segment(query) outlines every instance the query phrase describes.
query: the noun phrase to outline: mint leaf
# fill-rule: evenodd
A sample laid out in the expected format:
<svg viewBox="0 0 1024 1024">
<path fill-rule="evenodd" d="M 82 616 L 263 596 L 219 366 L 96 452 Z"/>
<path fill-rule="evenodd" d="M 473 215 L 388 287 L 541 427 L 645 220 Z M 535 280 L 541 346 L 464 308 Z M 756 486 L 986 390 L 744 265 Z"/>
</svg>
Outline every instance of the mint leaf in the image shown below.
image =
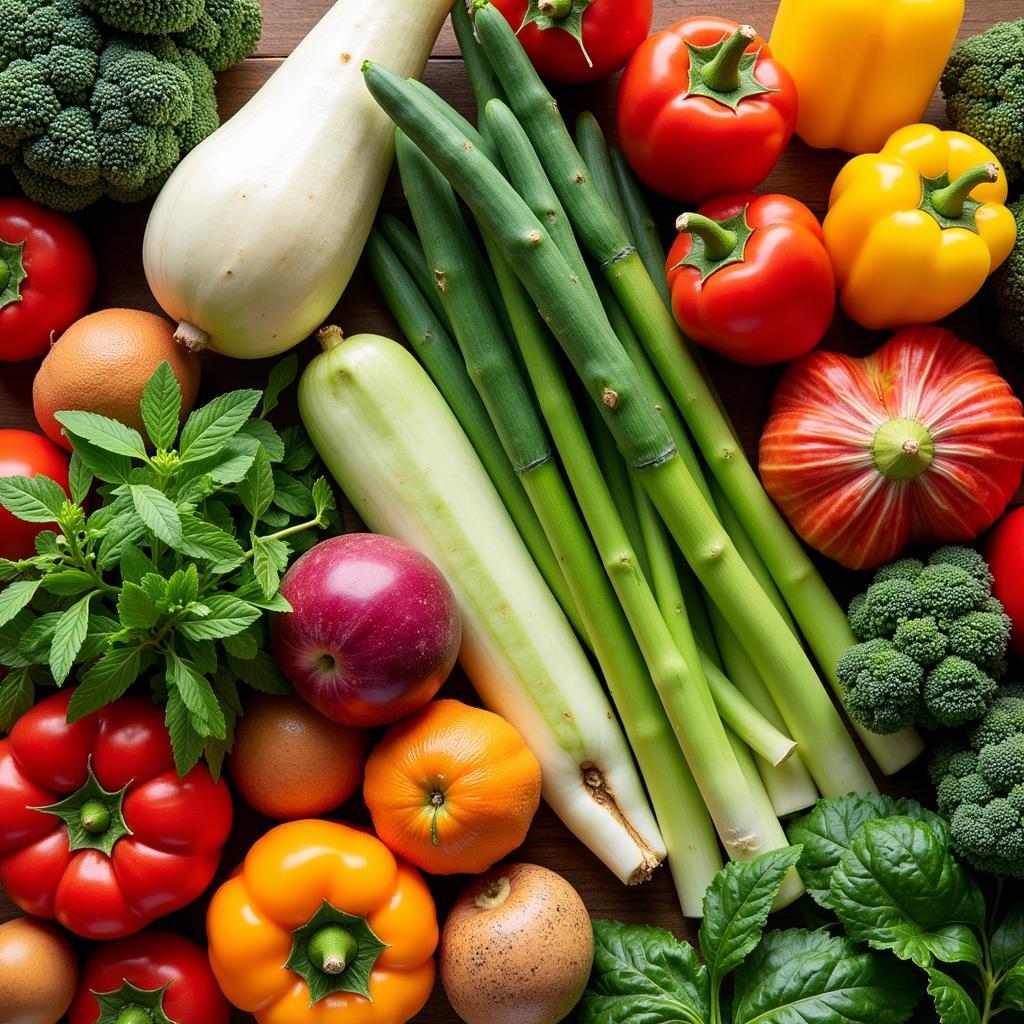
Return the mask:
<svg viewBox="0 0 1024 1024">
<path fill-rule="evenodd" d="M 55 560 L 63 557 L 63 553 L 57 540 L 57 534 L 52 530 L 42 530 L 36 535 L 34 544 L 37 554 L 46 558 Z M 25 566 L 25 562 L 8 564 Z"/>
<path fill-rule="evenodd" d="M 711 974 L 712 991 L 716 992 L 725 976 L 740 964 L 759 942 L 773 904 L 789 871 L 800 859 L 801 847 L 787 847 L 766 853 L 751 861 L 732 861 L 716 875 L 708 888 L 703 901 L 703 919 L 699 933 L 700 948 Z"/>
<path fill-rule="evenodd" d="M 758 947 L 736 973 L 732 1024 L 891 1024 L 901 1024 L 909 1018 L 920 996 L 920 988 L 910 968 L 894 959 L 861 949 L 848 939 L 829 936 L 823 932 L 790 930 L 768 932 Z"/>
<path fill-rule="evenodd" d="M 19 647 L 27 630 L 33 625 L 34 617 L 29 610 L 25 609 L 19 612 L 9 621 L 0 625 L 0 664 L 8 668 L 20 668 L 32 665 L 33 661 L 20 653 Z M 1 599 L 4 592 L 0 592 Z"/>
<path fill-rule="evenodd" d="M 115 636 L 121 632 L 121 626 L 118 621 L 105 615 L 93 612 L 90 616 L 88 631 L 79 656 L 80 662 L 86 662 L 98 657 L 107 652 L 113 642 Z"/>
<path fill-rule="evenodd" d="M 132 470 L 132 463 L 128 457 L 108 451 L 102 447 L 91 443 L 65 430 L 65 434 L 82 463 L 96 478 L 105 483 L 120 484 L 127 483 Z"/>
<path fill-rule="evenodd" d="M 273 474 L 269 457 L 265 449 L 261 445 L 255 455 L 254 460 L 244 480 L 238 485 L 237 492 L 240 500 L 253 519 L 253 523 L 257 523 L 270 506 L 273 500 L 275 492 Z"/>
<path fill-rule="evenodd" d="M 281 573 L 287 568 L 288 548 L 283 542 L 269 538 L 257 538 L 254 541 L 253 570 L 255 577 L 265 597 L 271 598 L 279 588 Z"/>
<path fill-rule="evenodd" d="M 177 772 L 181 778 L 195 767 L 203 753 L 204 739 L 193 728 L 188 710 L 184 704 L 177 690 L 169 689 L 166 702 L 165 721 L 171 741 Z"/>
<path fill-rule="evenodd" d="M 104 655 L 84 675 L 81 683 L 75 691 L 68 706 L 68 721 L 73 723 L 123 696 L 139 675 L 141 662 L 139 647 L 117 647 Z"/>
<path fill-rule="evenodd" d="M 336 507 L 335 498 L 329 483 L 324 477 L 319 477 L 315 482 L 312 489 L 312 496 L 314 501 L 316 518 L 321 522 L 325 521 L 326 514 Z"/>
<path fill-rule="evenodd" d="M 245 554 L 241 547 L 231 535 L 213 524 L 200 519 L 192 515 L 181 516 L 182 539 L 177 548 L 181 552 L 194 558 L 201 558 L 211 562 L 210 570 L 220 574 L 230 571 L 243 563 Z"/>
<path fill-rule="evenodd" d="M 280 394 L 292 385 L 298 376 L 298 360 L 296 355 L 292 353 L 283 358 L 271 369 L 264 392 L 260 416 L 265 417 L 278 406 Z"/>
<path fill-rule="evenodd" d="M 212 460 L 206 472 L 215 482 L 221 485 L 227 485 L 241 481 L 245 476 L 249 469 L 255 456 L 258 446 L 245 444 L 243 438 L 233 438 L 226 443 L 217 460 Z"/>
<path fill-rule="evenodd" d="M 139 585 L 125 581 L 118 596 L 117 605 L 118 615 L 122 626 L 127 629 L 147 631 L 153 628 L 159 619 L 159 612 L 151 595 Z"/>
<path fill-rule="evenodd" d="M 938 815 L 926 810 L 913 800 L 896 800 L 880 794 L 868 793 L 821 799 L 808 814 L 790 822 L 787 831 L 790 842 L 803 847 L 799 870 L 809 894 L 818 904 L 827 908 L 831 907 L 829 889 L 831 876 L 841 857 L 850 847 L 854 836 L 867 821 L 902 816 L 927 821 L 938 835 L 948 837 L 948 826 Z"/>
<path fill-rule="evenodd" d="M 135 484 L 130 486 L 130 493 L 135 509 L 143 523 L 150 529 L 155 536 L 171 547 L 176 547 L 181 543 L 182 537 L 181 521 L 176 507 L 163 493 L 148 485 Z"/>
<path fill-rule="evenodd" d="M 273 473 L 274 493 L 273 503 L 291 515 L 304 518 L 316 515 L 315 504 L 310 490 L 294 477 L 280 469 L 274 469 Z"/>
<path fill-rule="evenodd" d="M 121 546 L 120 561 L 122 580 L 138 584 L 147 573 L 156 573 L 156 566 L 134 543 L 125 543 Z"/>
<path fill-rule="evenodd" d="M 92 576 L 82 570 L 68 569 L 47 573 L 41 580 L 42 589 L 49 593 L 61 596 L 77 596 L 95 587 L 95 581 Z"/>
<path fill-rule="evenodd" d="M 1004 919 L 992 935 L 990 941 L 990 950 L 993 968 L 998 972 L 1004 972 L 1024 956 L 1024 903 L 1018 902 L 1012 906 Z"/>
<path fill-rule="evenodd" d="M 32 707 L 34 700 L 34 688 L 31 671 L 28 667 L 11 669 L 0 681 L 0 732 L 8 732 L 19 718 Z"/>
<path fill-rule="evenodd" d="M 78 655 L 86 637 L 88 629 L 90 602 L 96 593 L 90 593 L 83 597 L 64 612 L 56 624 L 50 650 L 49 661 L 51 672 L 58 686 L 62 685 L 66 679 L 71 667 Z"/>
<path fill-rule="evenodd" d="M 250 631 L 245 631 L 229 636 L 223 638 L 223 645 L 228 654 L 234 658 L 242 660 L 249 660 L 255 658 L 259 649 L 255 638 Z"/>
<path fill-rule="evenodd" d="M 82 460 L 82 458 L 77 452 L 73 452 L 70 459 L 69 468 L 69 486 L 72 500 L 77 504 L 83 504 L 93 485 L 94 476 Z"/>
<path fill-rule="evenodd" d="M 262 419 L 249 419 L 241 428 L 240 435 L 252 438 L 257 441 L 265 450 L 272 463 L 281 462 L 285 454 L 284 442 L 272 424 Z"/>
<path fill-rule="evenodd" d="M 80 411 L 64 411 L 55 413 L 55 419 L 72 434 L 93 444 L 107 452 L 121 455 L 134 459 L 146 461 L 147 457 L 144 442 L 138 431 L 117 421 L 92 412 Z"/>
<path fill-rule="evenodd" d="M 182 398 L 181 389 L 167 360 L 161 362 L 146 384 L 141 403 L 141 412 L 144 426 L 151 442 L 155 448 L 167 450 L 172 448 L 178 432 Z"/>
<path fill-rule="evenodd" d="M 24 657 L 25 664 L 38 665 L 49 664 L 49 654 L 57 624 L 61 617 L 62 612 L 50 612 L 39 616 L 22 632 L 17 649 Z"/>
<path fill-rule="evenodd" d="M 629 926 L 612 921 L 594 920 L 595 955 L 593 972 L 579 1009 L 579 1024 L 705 1024 L 709 1019 L 710 1011 L 708 971 L 698 960 L 693 947 L 677 940 L 669 932 L 647 926 Z"/>
<path fill-rule="evenodd" d="M 927 971 L 928 979 L 927 993 L 932 996 L 940 1024 L 980 1024 L 980 1014 L 973 1000 L 959 983 L 948 975 L 934 968 L 928 967 Z"/>
<path fill-rule="evenodd" d="M 213 594 L 203 600 L 210 613 L 202 618 L 186 619 L 179 623 L 178 630 L 183 636 L 193 640 L 209 640 L 229 637 L 242 632 L 253 622 L 260 618 L 261 610 L 228 594 Z"/>
<path fill-rule="evenodd" d="M 930 824 L 903 816 L 866 822 L 853 837 L 850 848 L 842 856 L 831 878 L 830 901 L 851 940 L 866 942 L 875 949 L 891 949 L 900 959 L 909 959 L 926 969 L 935 961 L 982 963 L 981 948 L 971 929 L 984 927 L 984 901 L 976 885 L 955 861 L 944 837 L 937 836 Z"/>
<path fill-rule="evenodd" d="M 12 583 L 0 591 L 0 626 L 7 624 L 31 602 L 42 581 L 38 580 L 25 580 Z"/>
<path fill-rule="evenodd" d="M 259 650 L 253 659 L 241 660 L 229 655 L 229 664 L 236 675 L 251 688 L 260 692 L 276 695 L 287 695 L 292 692 L 291 687 L 282 674 L 272 656 L 264 650 Z"/>
<path fill-rule="evenodd" d="M 218 700 L 209 682 L 190 661 L 182 658 L 172 651 L 167 651 L 166 676 L 169 687 L 176 688 L 185 706 L 189 711 L 193 726 L 203 738 L 211 736 L 221 739 L 226 738 L 226 722 Z"/>
<path fill-rule="evenodd" d="M 316 457 L 316 452 L 304 428 L 300 424 L 286 427 L 282 435 L 285 446 L 285 455 L 281 468 L 290 473 L 298 473 L 307 469 L 312 463 Z"/>
<path fill-rule="evenodd" d="M 170 608 L 183 608 L 198 598 L 198 572 L 195 563 L 189 563 L 186 568 L 175 571 L 167 581 L 165 593 L 165 601 Z"/>
<path fill-rule="evenodd" d="M 204 459 L 218 452 L 227 440 L 234 436 L 248 419 L 260 401 L 261 393 L 255 390 L 239 390 L 219 396 L 190 415 L 181 433 L 179 445 L 179 453 L 183 462 L 188 463 Z"/>
<path fill-rule="evenodd" d="M 44 476 L 38 475 L 33 477 L 19 476 L 0 477 L 0 504 L 21 521 L 37 523 L 51 523 L 59 518 L 67 498 L 62 488 L 53 480 Z"/>
</svg>

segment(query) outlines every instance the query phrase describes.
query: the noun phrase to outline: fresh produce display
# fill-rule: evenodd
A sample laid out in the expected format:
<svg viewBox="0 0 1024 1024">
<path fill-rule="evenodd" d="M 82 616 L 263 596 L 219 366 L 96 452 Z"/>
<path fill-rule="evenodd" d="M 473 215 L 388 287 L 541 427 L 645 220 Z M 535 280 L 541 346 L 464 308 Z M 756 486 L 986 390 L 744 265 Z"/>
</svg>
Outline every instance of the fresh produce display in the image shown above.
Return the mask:
<svg viewBox="0 0 1024 1024">
<path fill-rule="evenodd" d="M 37 358 L 46 354 L 53 340 L 85 312 L 95 291 L 97 270 L 92 252 L 82 232 L 69 220 L 26 199 L 6 197 L 0 200 L 0 362 L 13 362 Z"/>
<path fill-rule="evenodd" d="M 999 311 L 998 329 L 1002 339 L 1015 350 L 1024 352 L 1024 197 L 1009 204 L 1008 208 L 1013 215 L 1017 225 L 1017 241 L 1008 258 L 990 277 L 990 288 Z"/>
<path fill-rule="evenodd" d="M 305 702 L 293 696 L 258 694 L 245 703 L 245 716 L 237 723 L 234 745 L 227 761 L 233 788 L 255 810 L 272 819 L 290 820 L 323 815 L 345 803 L 361 787 L 365 762 L 370 743 L 370 732 L 332 722 Z"/>
<path fill-rule="evenodd" d="M 877 151 L 895 130 L 922 121 L 964 16 L 965 0 L 860 0 L 856 3 L 809 0 L 780 0 L 770 39 L 773 54 L 791 74 L 799 94 L 797 133 L 809 145 L 820 148 L 838 148 L 855 154 Z"/>
<path fill-rule="evenodd" d="M 192 349 L 206 348 L 241 358 L 261 358 L 291 349 L 320 325 L 344 292 L 371 228 L 392 159 L 394 138 L 388 121 L 365 92 L 359 69 L 366 59 L 382 60 L 404 75 L 420 75 L 450 5 L 450 0 L 424 0 L 411 7 L 403 0 L 339 0 L 246 107 L 171 176 L 154 206 L 143 241 L 146 276 L 156 300 L 178 325 L 176 337 Z"/>
<path fill-rule="evenodd" d="M 66 454 L 47 439 L 37 434 L 22 430 L 4 429 L 0 431 L 0 479 L 13 478 L 17 479 L 42 477 L 54 481 L 58 486 L 60 497 L 54 492 L 55 502 L 62 502 L 69 494 L 69 460 Z M 0 504 L 0 558 L 7 560 L 29 559 L 36 555 L 36 538 L 56 519 L 56 514 L 39 522 L 24 521 Z M 4 723 L 8 719 L 0 719 L 0 729 Z"/>
<path fill-rule="evenodd" d="M 438 929 L 433 900 L 419 873 L 396 858 L 372 835 L 339 823 L 311 819 L 277 826 L 252 845 L 241 868 L 213 896 L 207 917 L 210 963 L 222 991 L 235 1006 L 253 1015 L 259 1024 L 300 1023 L 339 1024 L 355 1019 L 369 1023 L 403 1024 L 421 1010 L 433 987 Z"/>
<path fill-rule="evenodd" d="M 389 730 L 373 750 L 366 765 L 364 795 L 376 832 L 393 852 L 431 874 L 478 873 L 485 871 L 523 843 L 541 797 L 541 768 L 517 730 L 493 713 L 452 700 L 437 700 Z"/>
<path fill-rule="evenodd" d="M 585 905 L 574 888 L 557 873 L 535 864 L 511 864 L 496 869 L 473 882 L 454 904 L 441 932 L 440 973 L 446 994 L 458 1016 L 468 1024 L 555 1024 L 567 1018 L 582 996 L 591 972 L 594 946 L 591 924 Z"/>
<path fill-rule="evenodd" d="M 540 75 L 547 81 L 576 84 L 596 81 L 621 70 L 650 32 L 653 15 L 653 0 L 628 0 L 624 3 L 613 0 L 495 0 L 495 5 L 519 36 L 523 46 Z"/>
<path fill-rule="evenodd" d="M 785 66 L 774 59 L 766 42 L 751 27 L 718 17 L 691 17 L 649 37 L 632 56 L 620 84 L 617 101 L 617 126 L 623 153 L 635 173 L 653 190 L 684 203 L 698 204 L 721 194 L 751 192 L 769 175 L 794 132 L 798 108 L 797 89 Z"/>
<path fill-rule="evenodd" d="M 350 534 L 321 542 L 294 562 L 281 583 L 280 595 L 291 605 L 291 611 L 274 614 L 271 625 L 272 649 L 279 666 L 303 698 L 333 721 L 353 726 L 381 726 L 409 716 L 433 698 L 455 665 L 462 635 L 457 601 L 446 579 L 426 557 L 392 538 L 363 534 Z"/>
<path fill-rule="evenodd" d="M 943 328 L 923 327 L 900 331 L 870 355 L 860 359 L 834 352 L 814 352 L 788 369 L 778 386 L 760 445 L 760 471 L 766 488 L 806 543 L 843 564 L 855 568 L 871 568 L 892 560 L 909 544 L 971 541 L 997 519 L 1020 484 L 1024 458 L 1024 421 L 1021 403 L 988 356 Z"/>
<path fill-rule="evenodd" d="M 763 365 L 796 359 L 818 345 L 831 323 L 835 307 L 835 279 L 818 220 L 804 204 L 783 195 L 735 195 L 719 197 L 701 206 L 697 212 L 680 215 L 676 223 L 679 236 L 669 252 L 666 266 L 673 311 L 687 337 L 731 360 L 748 365 Z"/>
<path fill-rule="evenodd" d="M 30 917 L 23 917 L 0 924 L 0 1023 L 5 1024 L 59 1024 L 72 1001 L 78 979 L 78 967 L 72 948 L 66 937 L 54 926 Z"/>
<path fill-rule="evenodd" d="M 106 944 L 98 948 L 84 964 L 76 995 L 68 1016 L 69 1024 L 98 1024 L 102 1022 L 172 1024 L 229 1024 L 230 1009 L 212 974 L 205 950 L 179 935 L 153 929 L 123 941 Z"/>
<path fill-rule="evenodd" d="M 69 499 L 57 483 L 44 475 L 0 477 L 0 507 L 28 524 L 56 522 L 60 533 L 46 529 L 36 539 L 36 556 L 0 562 L 0 578 L 12 581 L 0 595 L 0 664 L 10 670 L 0 683 L 0 727 L 7 727 L 32 703 L 35 685 L 61 685 L 75 674 L 81 679 L 68 708 L 73 722 L 121 697 L 139 678 L 149 679 L 151 696 L 164 705 L 178 772 L 184 776 L 204 755 L 216 775 L 232 741 L 233 726 L 240 710 L 239 683 L 267 692 L 286 692 L 286 684 L 265 647 L 264 610 L 285 611 L 290 607 L 277 590 L 294 548 L 312 544 L 316 530 L 329 524 L 335 500 L 324 477 L 316 477 L 315 454 L 300 427 L 281 435 L 264 419 L 296 372 L 291 359 L 272 372 L 267 391 L 241 390 L 224 394 L 192 412 L 179 431 L 183 395 L 169 364 L 163 361 L 145 386 L 140 409 L 149 445 L 136 429 L 93 412 L 67 411 L 56 414 L 73 447 Z M 102 498 L 89 514 L 81 504 L 97 480 Z M 159 676 L 148 674 L 159 663 Z"/>
<path fill-rule="evenodd" d="M 141 432 L 146 428 L 140 407 L 146 384 L 163 361 L 169 365 L 182 392 L 180 417 L 183 421 L 192 411 L 198 393 L 201 372 L 198 358 L 173 341 L 173 326 L 166 320 L 151 313 L 134 310 L 108 309 L 86 316 L 70 326 L 48 352 L 34 379 L 32 399 L 37 422 L 49 438 L 71 451 L 71 445 L 57 416 L 60 411 L 71 409 L 100 414 Z"/>
<path fill-rule="evenodd" d="M 994 152 L 1004 167 L 1010 183 L 1019 187 L 1024 178 L 1024 19 L 995 24 L 982 34 L 965 39 L 955 47 L 943 73 L 941 84 L 946 103 L 946 113 L 956 128 L 980 141 Z"/>
<path fill-rule="evenodd" d="M 198 766 L 179 779 L 161 712 L 145 698 L 126 698 L 68 725 L 66 717 L 76 690 L 69 688 L 42 701 L 19 718 L 0 747 L 0 881 L 10 898 L 35 917 L 52 918 L 77 935 L 106 940 L 127 936 L 196 899 L 211 882 L 232 824 L 232 801 L 225 782 L 215 782 L 206 766 Z"/>
<path fill-rule="evenodd" d="M 871 586 L 850 604 L 850 621 L 859 643 L 843 654 L 837 670 L 844 689 L 844 705 L 851 716 L 875 732 L 888 733 L 916 724 L 929 728 L 965 726 L 983 716 L 999 691 L 998 678 L 1005 672 L 1011 621 L 991 592 L 993 576 L 983 557 L 972 548 L 948 546 L 931 553 L 927 564 L 909 557 L 878 568 Z"/>
<path fill-rule="evenodd" d="M 1024 655 L 1024 534 L 1024 511 L 1017 509 L 1008 513 L 997 525 L 989 537 L 985 552 L 992 574 L 992 590 L 995 597 L 1002 605 L 1011 622 L 1010 647 L 1018 658 Z"/>
<path fill-rule="evenodd" d="M 135 202 L 156 193 L 180 159 L 213 132 L 219 124 L 213 74 L 247 57 L 256 47 L 263 25 L 258 0 L 212 0 L 183 3 L 125 4 L 110 0 L 3 0 L 0 17 L 0 166 L 9 166 L 27 197 L 59 210 L 78 211 L 106 195 L 120 202 Z"/>
<path fill-rule="evenodd" d="M 842 307 L 855 322 L 874 330 L 930 323 L 948 316 L 975 296 L 989 277 L 1009 256 L 1017 236 L 1013 214 L 1006 208 L 1007 186 L 1005 173 L 991 150 L 969 136 L 924 124 L 907 126 L 895 131 L 879 152 L 856 157 L 843 168 L 833 184 L 823 230 L 835 271 Z"/>
</svg>

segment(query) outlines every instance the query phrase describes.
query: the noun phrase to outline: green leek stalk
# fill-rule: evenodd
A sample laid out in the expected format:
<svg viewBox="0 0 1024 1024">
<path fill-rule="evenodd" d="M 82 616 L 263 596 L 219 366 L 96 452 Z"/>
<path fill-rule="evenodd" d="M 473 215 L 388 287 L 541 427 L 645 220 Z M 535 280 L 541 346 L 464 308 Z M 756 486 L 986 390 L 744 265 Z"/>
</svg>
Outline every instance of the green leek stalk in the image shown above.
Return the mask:
<svg viewBox="0 0 1024 1024">
<path fill-rule="evenodd" d="M 842 696 L 835 670 L 842 653 L 855 643 L 847 618 L 791 530 L 767 496 L 620 221 L 588 177 L 588 171 L 554 103 L 504 17 L 485 0 L 474 0 L 476 32 L 508 97 L 509 103 L 532 141 L 582 243 L 607 278 L 686 422 L 704 457 L 753 540 L 836 692 Z M 862 738 L 883 771 L 891 773 L 906 765 L 922 751 L 921 739 L 912 733 L 888 737 L 862 732 Z"/>
<path fill-rule="evenodd" d="M 451 327 L 428 269 L 419 240 L 415 233 L 393 214 L 383 213 L 378 219 L 374 230 L 380 235 L 400 261 L 428 304 L 437 321 L 443 328 L 450 342 Z M 454 355 L 454 344 L 451 349 Z"/>
<path fill-rule="evenodd" d="M 725 610 L 770 689 L 821 790 L 830 794 L 872 790 L 874 785 L 840 719 L 798 643 L 759 587 L 678 455 L 670 435 L 600 307 L 582 287 L 543 226 L 492 163 L 446 120 L 438 117 L 402 79 L 376 64 L 364 63 L 364 80 L 377 101 L 454 185 L 481 226 L 496 240 L 575 368 L 592 401 L 597 403 L 632 471 L 639 473 L 649 495 L 709 595 Z"/>
</svg>

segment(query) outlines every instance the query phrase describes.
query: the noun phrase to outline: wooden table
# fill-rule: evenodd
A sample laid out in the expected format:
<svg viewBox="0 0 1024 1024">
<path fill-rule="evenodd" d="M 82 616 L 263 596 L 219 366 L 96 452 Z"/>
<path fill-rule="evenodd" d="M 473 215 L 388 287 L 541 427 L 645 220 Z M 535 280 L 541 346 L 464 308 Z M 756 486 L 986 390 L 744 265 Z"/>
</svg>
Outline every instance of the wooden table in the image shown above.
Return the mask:
<svg viewBox="0 0 1024 1024">
<path fill-rule="evenodd" d="M 695 939 L 696 929 L 680 915 L 669 875 L 663 868 L 648 885 L 626 890 L 570 835 L 546 807 L 539 812 L 527 841 L 514 857 L 539 863 L 561 872 L 580 891 L 592 915 L 663 926 L 680 935 Z M 124 306 L 159 311 L 147 288 L 141 261 L 141 242 L 149 204 L 127 207 L 104 202 L 79 218 L 97 252 L 101 275 L 96 307 Z M 270 76 L 283 59 L 331 5 L 331 0 L 263 0 L 267 26 L 256 56 L 220 77 L 219 94 L 222 117 L 231 116 Z M 763 189 L 791 194 L 822 215 L 832 181 L 846 157 L 834 151 L 814 151 L 795 139 Z M 753 458 L 778 371 L 748 369 L 713 361 L 714 377 L 723 393 L 749 455 Z M 366 274 L 359 272 L 332 318 L 348 333 L 375 331 L 398 337 L 397 329 Z M 714 10 L 722 15 L 751 23 L 767 36 L 774 17 L 776 0 L 721 0 L 710 6 L 689 0 L 656 0 L 655 29 L 664 27 L 682 17 Z M 1024 394 L 1024 359 L 1007 352 L 993 337 L 991 311 L 981 299 L 953 318 L 950 326 L 991 353 L 1019 393 Z M 426 82 L 470 116 L 473 112 L 472 99 L 450 27 L 445 26 L 425 75 Z M 0 373 L 0 426 L 36 429 L 30 402 L 31 381 L 37 364 L 4 365 Z M 204 357 L 204 394 L 241 386 L 262 387 L 270 363 L 236 362 L 209 355 Z M 611 134 L 615 83 L 561 90 L 558 97 L 568 120 L 585 108 L 594 111 Z M 1020 0 L 968 0 L 962 35 L 975 34 L 997 21 L 1020 17 Z M 270 824 L 237 802 L 237 827 L 227 850 L 222 871 L 226 873 Z M 861 354 L 876 346 L 883 338 L 858 329 L 839 315 L 825 345 Z M 894 780 L 878 780 L 885 789 L 930 800 L 931 796 L 922 767 L 917 765 Z M 165 921 L 168 926 L 199 938 L 205 906 L 203 901 Z M 863 586 L 863 579 L 824 563 L 824 574 L 843 600 Z M 418 1020 L 438 1024 L 457 1020 L 439 987 Z M 433 886 L 441 915 L 468 880 L 462 877 L 435 879 Z M 366 811 L 355 801 L 340 812 L 346 820 L 367 821 Z M 0 922 L 20 914 L 0 890 Z M 451 681 L 447 694 L 473 699 L 463 680 Z M 402 206 L 399 190 L 392 180 L 384 204 Z M 667 229 L 673 223 L 675 211 L 666 203 L 659 212 Z M 941 100 L 934 99 L 929 119 L 943 123 Z M 304 362 L 312 356 L 314 348 L 308 341 L 299 351 Z M 281 412 L 285 420 L 295 412 L 286 405 Z M 252 1018 L 237 1014 L 239 1023 Z"/>
</svg>

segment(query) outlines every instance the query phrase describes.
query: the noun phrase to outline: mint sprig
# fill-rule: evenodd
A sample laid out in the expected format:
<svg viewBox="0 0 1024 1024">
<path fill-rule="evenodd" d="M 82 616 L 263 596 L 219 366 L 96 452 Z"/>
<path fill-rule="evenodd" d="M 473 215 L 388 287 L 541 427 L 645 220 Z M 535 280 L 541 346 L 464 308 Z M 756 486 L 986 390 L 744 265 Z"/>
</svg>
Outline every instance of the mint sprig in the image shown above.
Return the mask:
<svg viewBox="0 0 1024 1024">
<path fill-rule="evenodd" d="M 162 362 L 147 384 L 140 407 L 146 434 L 96 413 L 73 411 L 56 414 L 71 444 L 70 500 L 57 483 L 43 476 L 0 478 L 0 505 L 22 520 L 57 525 L 39 534 L 34 557 L 0 564 L 0 668 L 8 670 L 0 682 L 0 731 L 7 730 L 31 704 L 37 686 L 79 683 L 68 712 L 72 722 L 119 698 L 140 680 L 147 682 L 152 698 L 165 706 L 178 771 L 184 775 L 204 756 L 216 776 L 230 747 L 241 706 L 239 684 L 266 692 L 287 692 L 287 685 L 266 650 L 265 612 L 290 610 L 277 588 L 293 556 L 315 544 L 318 530 L 337 526 L 334 497 L 303 428 L 294 425 L 280 433 L 266 418 L 298 373 L 291 356 L 272 370 L 267 392 L 240 390 L 221 395 L 192 413 L 179 431 L 182 394 L 169 364 Z"/>
</svg>

